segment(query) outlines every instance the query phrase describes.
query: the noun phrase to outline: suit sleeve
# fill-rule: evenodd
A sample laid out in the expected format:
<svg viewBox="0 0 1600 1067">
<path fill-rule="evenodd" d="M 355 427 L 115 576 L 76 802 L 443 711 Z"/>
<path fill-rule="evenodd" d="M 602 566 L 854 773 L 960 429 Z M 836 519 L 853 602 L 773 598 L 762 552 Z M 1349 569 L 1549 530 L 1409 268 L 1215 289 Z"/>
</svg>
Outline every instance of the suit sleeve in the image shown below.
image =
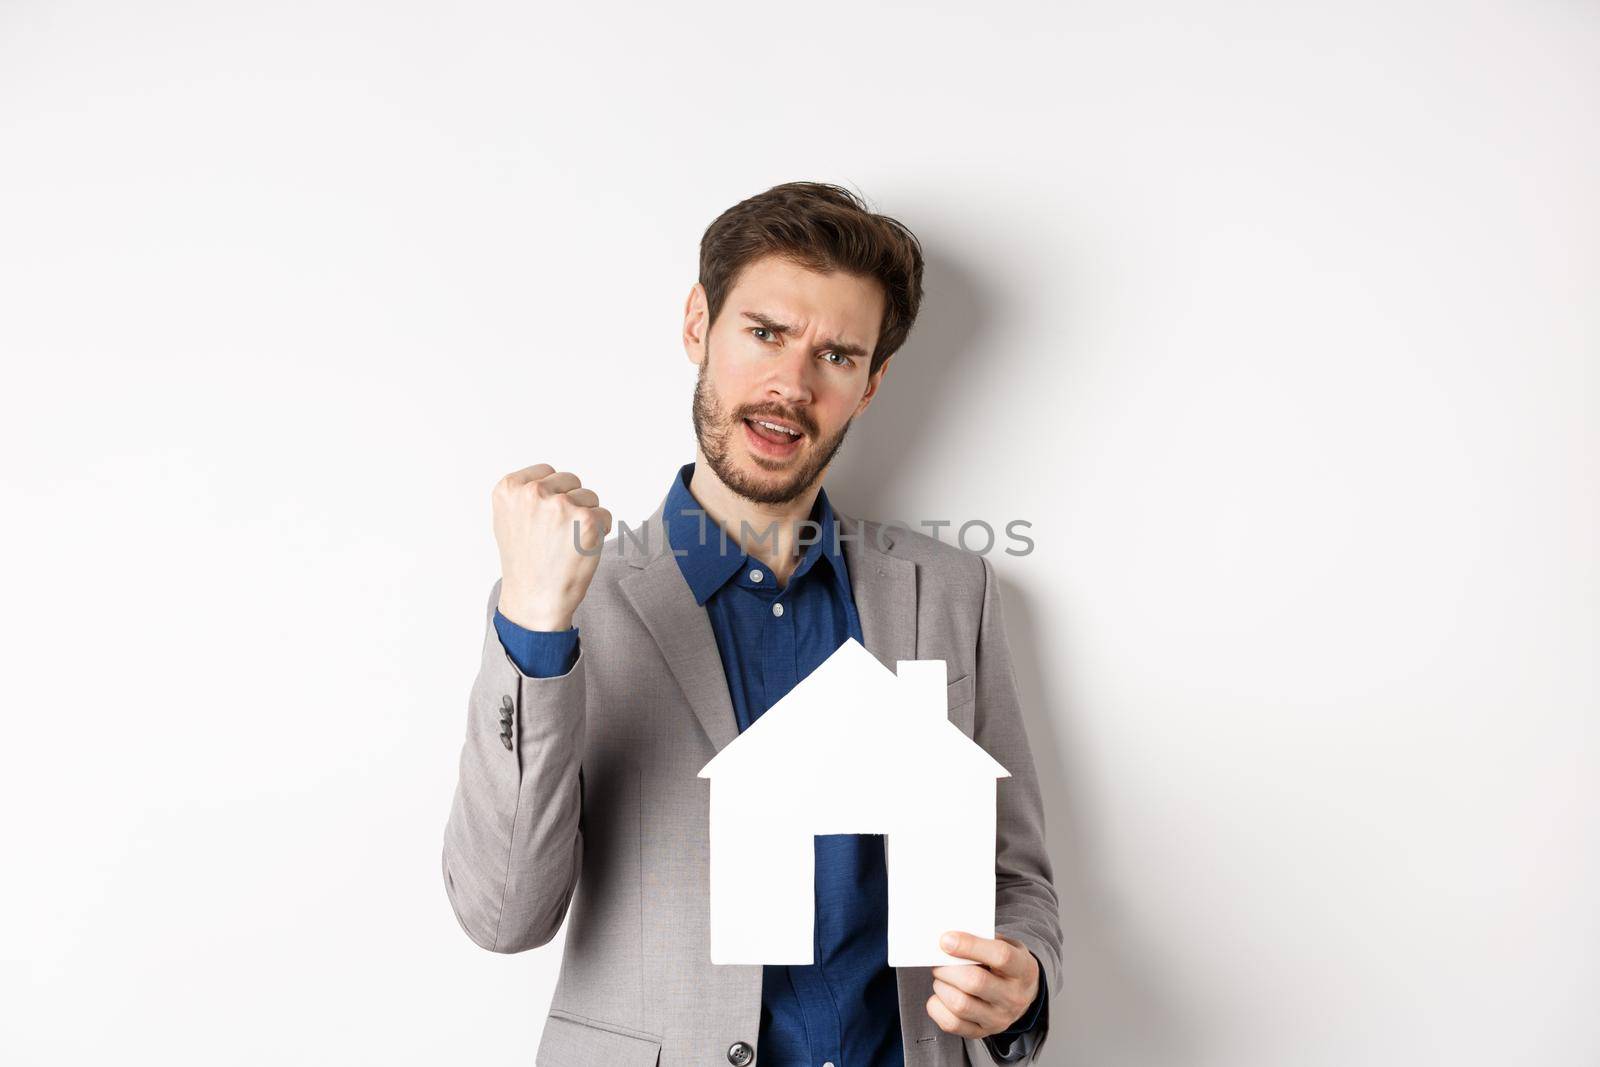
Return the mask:
<svg viewBox="0 0 1600 1067">
<path fill-rule="evenodd" d="M 460 754 L 457 783 L 444 834 L 442 870 L 447 897 L 463 930 L 476 945 L 500 953 L 520 952 L 549 943 L 560 927 L 579 877 L 582 856 L 581 767 L 586 724 L 584 652 L 578 647 L 566 673 L 548 677 L 526 675 L 508 653 L 494 624 L 501 582 L 495 580 L 486 607 L 480 665 L 468 699 L 466 734 Z"/>
<path fill-rule="evenodd" d="M 1063 935 L 1051 861 L 1047 852 L 1042 797 L 1025 728 L 1006 634 L 997 576 L 987 558 L 981 556 L 984 586 L 976 660 L 974 739 L 1011 773 L 997 782 L 996 933 L 1022 942 L 1039 961 L 1045 1000 L 1032 1028 L 1010 1040 L 1009 1054 L 1018 1058 L 999 1062 L 1033 1062 L 1038 1056 L 1049 1030 L 1048 991 L 1061 990 Z M 965 1039 L 970 1059 L 976 1064 L 997 1062 L 985 1040 Z"/>
</svg>

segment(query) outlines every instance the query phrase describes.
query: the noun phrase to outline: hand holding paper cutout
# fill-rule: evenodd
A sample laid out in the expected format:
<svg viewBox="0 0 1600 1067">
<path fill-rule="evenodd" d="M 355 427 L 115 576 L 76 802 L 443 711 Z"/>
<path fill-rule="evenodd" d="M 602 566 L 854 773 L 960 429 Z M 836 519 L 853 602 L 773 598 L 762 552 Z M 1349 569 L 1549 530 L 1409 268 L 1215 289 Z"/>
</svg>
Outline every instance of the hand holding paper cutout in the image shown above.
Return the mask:
<svg viewBox="0 0 1600 1067">
<path fill-rule="evenodd" d="M 1028 948 L 1011 938 L 988 939 L 957 931 L 944 934 L 940 946 L 951 955 L 975 961 L 972 965 L 943 965 L 932 969 L 934 994 L 925 1005 L 930 1016 L 947 1033 L 976 1038 L 992 1036 L 1007 1029 L 1028 1010 L 1039 990 L 1038 962 Z"/>
</svg>

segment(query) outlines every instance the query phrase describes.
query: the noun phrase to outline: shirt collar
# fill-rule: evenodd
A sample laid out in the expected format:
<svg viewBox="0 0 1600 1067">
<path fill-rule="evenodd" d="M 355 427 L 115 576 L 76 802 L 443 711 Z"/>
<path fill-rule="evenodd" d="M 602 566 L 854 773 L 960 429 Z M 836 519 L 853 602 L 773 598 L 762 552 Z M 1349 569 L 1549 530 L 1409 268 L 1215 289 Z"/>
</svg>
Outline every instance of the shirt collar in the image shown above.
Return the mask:
<svg viewBox="0 0 1600 1067">
<path fill-rule="evenodd" d="M 663 507 L 663 521 L 669 546 L 675 552 L 678 565 L 698 604 L 702 605 L 749 562 L 749 558 L 708 514 L 688 489 L 696 464 L 691 462 L 682 466 L 673 480 Z M 836 543 L 834 514 L 824 489 L 820 488 L 809 518 L 820 527 L 820 539 L 807 546 L 800 562 L 788 581 L 790 587 L 820 559 L 826 560 L 841 594 L 847 602 L 851 600 L 851 588 L 841 547 Z"/>
</svg>

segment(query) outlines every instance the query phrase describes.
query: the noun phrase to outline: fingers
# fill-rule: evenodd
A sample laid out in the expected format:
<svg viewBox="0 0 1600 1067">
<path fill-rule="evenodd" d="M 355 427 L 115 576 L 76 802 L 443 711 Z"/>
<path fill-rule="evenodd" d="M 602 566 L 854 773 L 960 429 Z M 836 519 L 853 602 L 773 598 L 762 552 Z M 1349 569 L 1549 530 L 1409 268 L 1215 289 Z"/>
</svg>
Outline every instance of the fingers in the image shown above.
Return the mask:
<svg viewBox="0 0 1600 1067">
<path fill-rule="evenodd" d="M 941 980 L 965 993 L 991 1003 L 999 1001 L 1002 990 L 1002 981 L 986 968 L 975 965 L 943 965 L 932 968 L 931 974 L 934 979 Z"/>
<path fill-rule="evenodd" d="M 1004 941 L 981 938 L 967 932 L 951 931 L 942 936 L 940 943 L 941 949 L 950 955 L 980 963 L 999 973 L 1009 976 L 1020 976 L 1020 961 L 1016 955 L 1020 948 Z"/>
<path fill-rule="evenodd" d="M 501 481 L 507 485 L 516 485 L 540 480 L 556 472 L 550 464 L 540 463 L 513 472 L 505 476 Z"/>
<path fill-rule="evenodd" d="M 588 550 L 596 548 L 610 532 L 612 524 L 612 516 L 610 511 L 597 505 L 584 507 L 572 521 L 574 528 L 574 544 Z M 576 493 L 590 492 L 587 490 L 577 490 L 567 495 L 570 500 Z"/>
<path fill-rule="evenodd" d="M 1001 1010 L 988 1002 L 971 995 L 940 979 L 933 979 L 933 1001 L 944 1008 L 949 1017 L 961 1025 L 971 1027 L 971 1032 L 962 1036 L 984 1036 L 1001 1031 L 1005 1024 Z"/>
<path fill-rule="evenodd" d="M 570 502 L 581 507 L 596 508 L 599 504 L 599 498 L 593 490 L 582 487 L 581 480 L 571 472 L 557 471 L 549 464 L 541 463 L 520 469 L 505 476 L 496 487 L 497 494 L 536 485 L 538 495 L 547 499 L 564 493 Z M 606 527 L 611 527 L 608 513 Z"/>
<path fill-rule="evenodd" d="M 959 1018 L 947 1008 L 938 996 L 934 995 L 930 997 L 926 1004 L 926 1009 L 929 1015 L 943 1031 L 963 1037 L 979 1037 L 984 1036 L 980 1027 Z"/>
<path fill-rule="evenodd" d="M 580 479 L 574 473 L 562 471 L 549 474 L 542 478 L 538 479 L 541 488 L 550 494 L 563 493 L 578 489 L 581 485 Z"/>
<path fill-rule="evenodd" d="M 578 489 L 581 485 L 581 480 L 575 474 L 565 471 L 557 471 L 549 464 L 541 463 L 520 469 L 505 476 L 502 480 L 502 484 L 509 488 L 531 483 L 538 483 L 545 492 L 551 495 Z"/>
</svg>

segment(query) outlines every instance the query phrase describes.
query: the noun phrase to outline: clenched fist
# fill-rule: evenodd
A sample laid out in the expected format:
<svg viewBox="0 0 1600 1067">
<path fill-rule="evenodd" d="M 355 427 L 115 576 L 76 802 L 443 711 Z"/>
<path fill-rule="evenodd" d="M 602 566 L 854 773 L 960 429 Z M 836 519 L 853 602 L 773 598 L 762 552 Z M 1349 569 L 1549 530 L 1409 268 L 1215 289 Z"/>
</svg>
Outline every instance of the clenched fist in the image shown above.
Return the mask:
<svg viewBox="0 0 1600 1067">
<path fill-rule="evenodd" d="M 549 464 L 539 464 L 508 474 L 495 485 L 492 495 L 494 532 L 501 559 L 502 577 L 498 608 L 506 618 L 527 630 L 556 631 L 568 629 L 599 564 L 599 547 L 613 525 L 610 512 L 599 506 L 598 496 L 570 472 L 556 472 Z"/>
</svg>

